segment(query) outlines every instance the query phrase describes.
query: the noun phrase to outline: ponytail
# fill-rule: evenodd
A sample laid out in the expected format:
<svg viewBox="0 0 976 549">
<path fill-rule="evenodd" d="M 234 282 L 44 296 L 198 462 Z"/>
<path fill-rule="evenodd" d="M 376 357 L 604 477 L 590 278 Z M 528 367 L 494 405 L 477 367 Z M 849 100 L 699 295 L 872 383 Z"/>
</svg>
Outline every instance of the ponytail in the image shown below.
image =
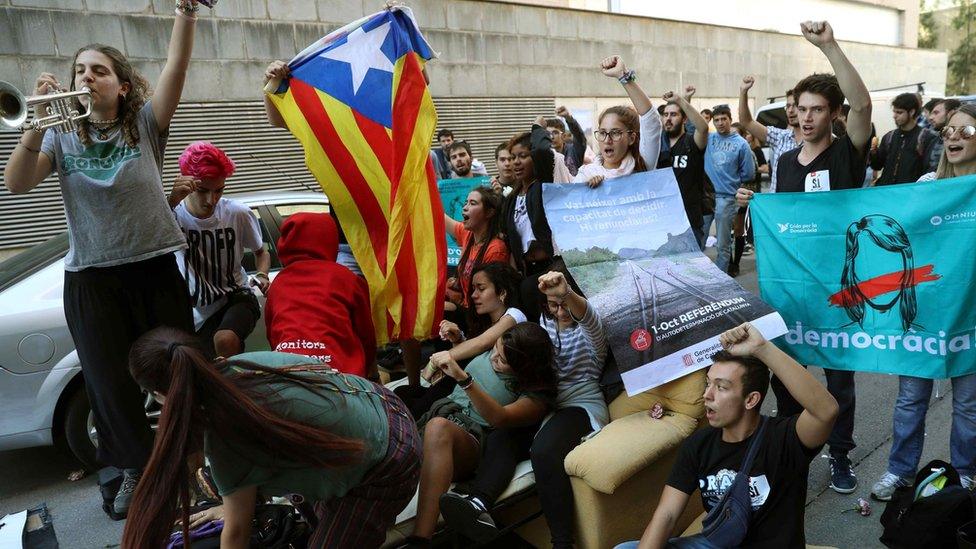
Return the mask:
<svg viewBox="0 0 976 549">
<path fill-rule="evenodd" d="M 323 428 L 289 420 L 261 406 L 266 397 L 243 382 L 221 373 L 222 369 L 235 367 L 245 372 L 262 373 L 261 385 L 273 379 L 298 383 L 315 392 L 322 383 L 312 382 L 297 375 L 242 361 L 213 364 L 209 362 L 193 337 L 180 331 L 165 327 L 155 329 L 142 336 L 133 346 L 129 357 L 130 371 L 138 384 L 145 389 L 166 395 L 152 454 L 136 490 L 123 536 L 122 548 L 160 547 L 168 537 L 178 513 L 177 502 L 182 520 L 184 539 L 189 539 L 189 494 L 190 476 L 187 467 L 187 456 L 202 449 L 203 434 L 207 432 L 221 440 L 255 447 L 276 459 L 285 459 L 309 467 L 332 468 L 354 463 L 362 456 L 363 442 L 334 435 Z"/>
</svg>

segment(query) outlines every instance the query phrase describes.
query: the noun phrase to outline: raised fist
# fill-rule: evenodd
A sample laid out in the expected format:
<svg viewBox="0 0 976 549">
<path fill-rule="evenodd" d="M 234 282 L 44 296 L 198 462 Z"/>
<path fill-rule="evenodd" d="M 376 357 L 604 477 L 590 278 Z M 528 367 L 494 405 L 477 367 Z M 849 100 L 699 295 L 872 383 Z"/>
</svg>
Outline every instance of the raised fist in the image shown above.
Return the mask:
<svg viewBox="0 0 976 549">
<path fill-rule="evenodd" d="M 610 77 L 620 79 L 627 71 L 627 69 L 619 55 L 614 55 L 604 59 L 601 63 L 601 69 L 604 75 Z"/>
</svg>

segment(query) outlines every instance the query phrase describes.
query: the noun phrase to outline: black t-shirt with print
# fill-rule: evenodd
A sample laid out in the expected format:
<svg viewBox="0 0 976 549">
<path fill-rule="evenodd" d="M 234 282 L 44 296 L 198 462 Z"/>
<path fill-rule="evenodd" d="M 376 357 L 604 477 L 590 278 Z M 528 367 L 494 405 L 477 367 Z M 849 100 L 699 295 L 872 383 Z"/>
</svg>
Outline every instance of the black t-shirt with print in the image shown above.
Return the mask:
<svg viewBox="0 0 976 549">
<path fill-rule="evenodd" d="M 758 450 L 750 472 L 750 485 L 753 502 L 753 516 L 748 534 L 741 547 L 753 549 L 805 548 L 804 520 L 809 464 L 821 448 L 809 449 L 803 446 L 796 433 L 797 415 L 781 418 L 768 418 L 764 441 Z M 690 495 L 699 488 L 705 510 L 709 511 L 720 501 L 744 461 L 751 438 L 737 443 L 722 442 L 722 430 L 708 427 L 692 434 L 683 444 L 666 485 Z"/>
<path fill-rule="evenodd" d="M 861 188 L 864 181 L 867 163 L 867 157 L 858 153 L 849 137 L 845 136 L 834 139 L 831 145 L 806 166 L 801 165 L 798 159 L 802 146 L 782 154 L 777 167 L 777 192 L 804 192 L 808 190 L 835 190 Z"/>
<path fill-rule="evenodd" d="M 689 222 L 694 228 L 702 225 L 702 211 L 703 189 L 705 175 L 704 162 L 704 149 L 699 149 L 694 140 L 694 135 L 686 132 L 670 147 L 671 165 L 678 183 Z"/>
</svg>

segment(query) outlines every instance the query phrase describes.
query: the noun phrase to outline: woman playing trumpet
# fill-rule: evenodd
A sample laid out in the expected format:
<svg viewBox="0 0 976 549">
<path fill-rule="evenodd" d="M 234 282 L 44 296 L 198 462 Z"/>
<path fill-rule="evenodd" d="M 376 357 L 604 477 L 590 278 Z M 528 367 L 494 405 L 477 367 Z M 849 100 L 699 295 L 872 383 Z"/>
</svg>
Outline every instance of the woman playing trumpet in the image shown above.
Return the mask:
<svg viewBox="0 0 976 549">
<path fill-rule="evenodd" d="M 64 311 L 79 356 L 99 438 L 98 460 L 123 470 L 125 476 L 114 502 L 114 511 L 124 516 L 152 446 L 152 434 L 146 418 L 142 395 L 126 369 L 127 354 L 134 339 L 154 326 L 165 325 L 191 330 L 192 320 L 188 291 L 175 262 L 174 252 L 187 246 L 171 209 L 194 189 L 194 179 L 179 178 L 168 200 L 161 180 L 162 162 L 171 119 L 179 103 L 192 50 L 197 0 L 179 0 L 166 62 L 151 99 L 149 85 L 118 49 L 98 43 L 79 48 L 71 63 L 70 90 L 89 88 L 91 95 L 80 100 L 91 107 L 91 116 L 80 122 L 74 133 L 27 130 L 11 155 L 4 172 L 4 183 L 11 193 L 27 193 L 56 171 L 64 200 L 70 246 L 65 262 Z M 53 73 L 42 73 L 36 80 L 36 94 L 41 95 L 63 88 Z"/>
</svg>

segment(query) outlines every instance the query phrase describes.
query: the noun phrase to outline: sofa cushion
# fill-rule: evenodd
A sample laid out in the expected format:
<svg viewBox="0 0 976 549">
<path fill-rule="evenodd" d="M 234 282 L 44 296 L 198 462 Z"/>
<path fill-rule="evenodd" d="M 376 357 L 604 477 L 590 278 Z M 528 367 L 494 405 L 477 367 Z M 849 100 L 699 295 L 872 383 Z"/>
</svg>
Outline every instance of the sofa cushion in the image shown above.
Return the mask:
<svg viewBox="0 0 976 549">
<path fill-rule="evenodd" d="M 694 418 L 699 418 L 704 415 L 703 400 L 705 373 L 704 368 L 632 397 L 622 394 L 613 401 L 610 406 L 611 419 L 615 420 L 637 412 L 641 412 L 651 409 L 655 403 L 660 402 L 664 408 Z"/>
<path fill-rule="evenodd" d="M 613 421 L 592 438 L 575 448 L 566 458 L 565 467 L 568 474 L 581 479 L 593 489 L 606 494 L 611 494 L 632 476 L 655 461 L 661 456 L 678 445 L 694 431 L 698 422 L 696 418 L 677 412 L 670 412 L 660 419 L 653 419 L 647 411 L 634 413 Z"/>
</svg>

